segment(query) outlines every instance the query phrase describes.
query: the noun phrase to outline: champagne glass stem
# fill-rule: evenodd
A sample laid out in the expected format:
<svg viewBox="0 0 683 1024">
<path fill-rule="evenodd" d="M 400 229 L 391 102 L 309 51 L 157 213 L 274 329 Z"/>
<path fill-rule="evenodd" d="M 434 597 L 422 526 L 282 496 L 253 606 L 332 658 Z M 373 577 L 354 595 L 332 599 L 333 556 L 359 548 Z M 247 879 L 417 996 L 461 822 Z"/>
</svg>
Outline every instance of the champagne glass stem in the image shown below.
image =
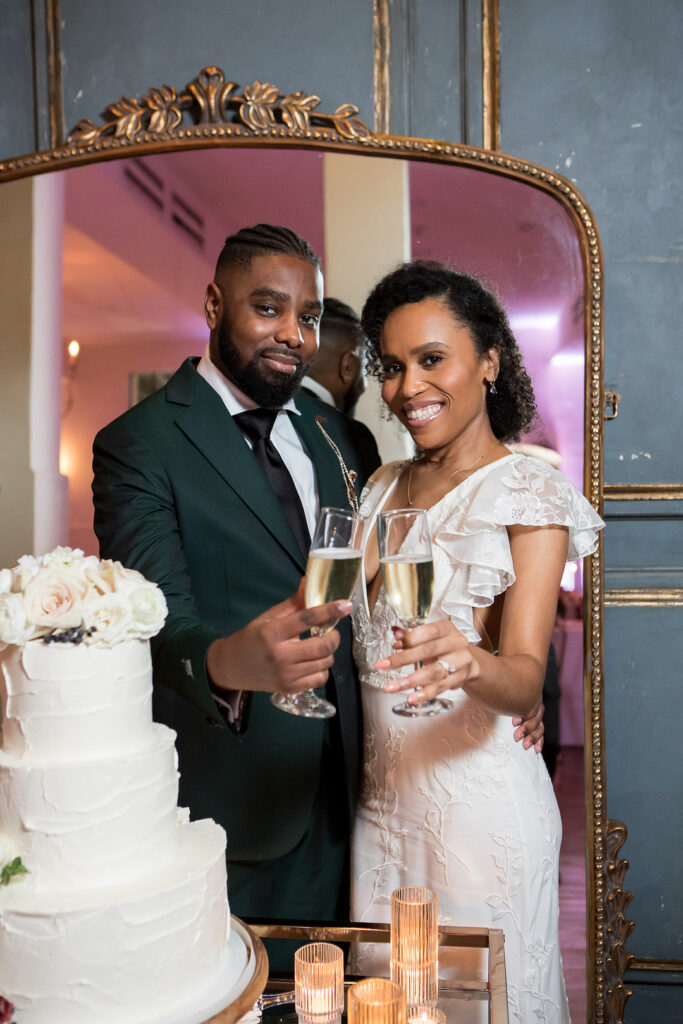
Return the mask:
<svg viewBox="0 0 683 1024">
<path fill-rule="evenodd" d="M 444 698 L 432 698 L 411 704 L 407 701 L 392 708 L 393 713 L 405 717 L 432 717 L 452 708 L 452 702 Z M 408 623 L 401 623 L 407 629 L 413 629 L 425 620 L 412 620 Z M 423 662 L 419 659 L 415 664 L 416 670 L 423 669 Z M 414 692 L 420 692 L 423 687 L 417 686 Z"/>
</svg>

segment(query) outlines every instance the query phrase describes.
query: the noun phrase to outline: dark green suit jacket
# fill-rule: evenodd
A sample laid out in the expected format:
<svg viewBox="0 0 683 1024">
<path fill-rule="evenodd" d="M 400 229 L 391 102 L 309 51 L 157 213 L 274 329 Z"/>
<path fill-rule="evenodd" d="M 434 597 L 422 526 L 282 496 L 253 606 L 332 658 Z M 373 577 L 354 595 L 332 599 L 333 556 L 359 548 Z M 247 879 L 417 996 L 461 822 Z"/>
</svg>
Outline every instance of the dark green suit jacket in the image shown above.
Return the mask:
<svg viewBox="0 0 683 1024">
<path fill-rule="evenodd" d="M 95 526 L 102 556 L 117 559 L 162 585 L 170 611 L 162 633 L 152 641 L 155 687 L 155 716 L 177 730 L 181 778 L 180 800 L 195 818 L 212 817 L 226 827 L 229 860 L 264 860 L 283 855 L 295 846 L 307 827 L 318 782 L 325 725 L 321 721 L 295 718 L 272 707 L 268 694 L 252 694 L 246 729 L 240 735 L 228 727 L 210 692 L 205 655 L 214 638 L 229 635 L 295 591 L 306 565 L 276 498 L 221 399 L 195 369 L 196 360 L 188 359 L 165 387 L 101 430 L 94 442 L 94 480 Z M 348 418 L 301 392 L 295 401 L 302 414 L 291 419 L 315 467 L 320 505 L 349 507 L 339 462 L 315 422 L 316 415 L 325 415 L 325 428 L 339 446 L 348 467 L 359 471 L 359 492 L 364 480 L 358 465 Z M 349 621 L 344 621 L 333 673 L 343 763 L 336 766 L 346 779 L 346 805 L 339 808 L 340 816 L 352 823 L 358 779 L 360 748 L 359 697 L 351 650 Z"/>
</svg>

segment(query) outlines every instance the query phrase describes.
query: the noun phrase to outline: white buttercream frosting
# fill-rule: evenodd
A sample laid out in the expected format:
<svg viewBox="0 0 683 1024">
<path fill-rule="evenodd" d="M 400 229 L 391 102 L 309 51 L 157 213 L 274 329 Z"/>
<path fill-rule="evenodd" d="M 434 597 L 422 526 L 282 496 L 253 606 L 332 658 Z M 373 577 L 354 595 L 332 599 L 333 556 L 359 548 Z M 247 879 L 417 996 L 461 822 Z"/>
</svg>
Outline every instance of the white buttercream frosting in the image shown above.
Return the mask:
<svg viewBox="0 0 683 1024">
<path fill-rule="evenodd" d="M 229 926 L 225 887 L 225 832 L 213 822 L 199 821 L 181 828 L 178 853 L 159 872 L 133 883 L 86 891 L 44 892 L 14 887 L 0 895 L 0 989 L 15 1005 L 18 1019 L 24 1024 L 88 1024 L 111 1022 L 136 1024 L 167 1012 L 194 986 L 199 993 L 213 981 L 223 966 Z"/>
<path fill-rule="evenodd" d="M 152 720 L 151 705 L 151 660 L 148 641 L 132 640 L 113 648 L 52 643 L 34 640 L 21 647 L 8 647 L 0 656 L 0 701 L 3 707 L 2 748 L 5 753 L 21 757 L 28 754 L 46 761 L 69 760 L 95 755 L 115 754 L 120 756 L 143 748 L 150 740 Z"/>
<path fill-rule="evenodd" d="M 2 742 L 0 746 L 0 861 L 19 857 L 29 872 L 0 887 L 0 994 L 14 1003 L 21 1024 L 80 1024 L 153 1021 L 214 983 L 225 967 L 229 921 L 226 887 L 224 830 L 209 820 L 190 823 L 187 810 L 177 808 L 178 771 L 173 731 L 151 721 L 151 663 L 148 641 L 131 640 L 108 649 L 100 645 L 44 644 L 38 640 L 0 650 L 0 702 L 2 709 Z"/>
<path fill-rule="evenodd" d="M 148 749 L 125 756 L 48 763 L 28 758 L 19 759 L 0 751 L 0 831 L 13 849 L 21 849 L 23 862 L 31 867 L 27 884 L 62 888 L 72 885 L 84 888 L 104 884 L 114 884 L 148 874 L 174 855 L 176 849 L 178 773 L 174 731 L 158 724 L 153 728 Z"/>
</svg>

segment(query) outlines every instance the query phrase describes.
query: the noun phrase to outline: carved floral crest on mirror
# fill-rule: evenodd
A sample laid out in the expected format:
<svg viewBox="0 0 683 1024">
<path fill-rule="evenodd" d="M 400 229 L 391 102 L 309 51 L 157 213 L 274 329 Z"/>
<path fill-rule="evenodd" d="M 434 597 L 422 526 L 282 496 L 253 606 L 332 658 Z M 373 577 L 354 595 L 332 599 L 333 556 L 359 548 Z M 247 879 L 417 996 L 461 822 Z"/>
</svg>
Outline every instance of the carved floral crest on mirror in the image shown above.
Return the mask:
<svg viewBox="0 0 683 1024">
<path fill-rule="evenodd" d="M 602 387 L 603 335 L 602 308 L 602 253 L 591 211 L 572 182 L 541 166 L 491 150 L 438 141 L 372 133 L 353 104 L 340 104 L 331 114 L 320 111 L 321 98 L 301 90 L 285 94 L 268 82 L 257 81 L 242 89 L 215 67 L 206 67 L 182 91 L 166 85 L 150 89 L 142 98 L 123 98 L 107 107 L 100 124 L 81 119 L 63 146 L 0 162 L 0 182 L 115 158 L 219 147 L 285 148 L 400 159 L 477 170 L 490 177 L 515 182 L 541 192 L 561 206 L 573 226 L 580 255 L 582 279 L 582 331 L 584 342 L 584 446 L 583 481 L 585 494 L 599 512 L 602 507 L 602 449 L 604 397 Z M 626 833 L 621 823 L 608 821 L 605 807 L 602 648 L 603 593 L 603 544 L 586 563 L 584 581 L 584 695 L 588 918 L 588 1017 L 595 1022 L 619 1020 L 628 994 L 621 983 L 629 960 L 624 945 L 631 927 L 626 915 L 631 895 L 622 889 L 627 863 L 618 857 Z"/>
</svg>

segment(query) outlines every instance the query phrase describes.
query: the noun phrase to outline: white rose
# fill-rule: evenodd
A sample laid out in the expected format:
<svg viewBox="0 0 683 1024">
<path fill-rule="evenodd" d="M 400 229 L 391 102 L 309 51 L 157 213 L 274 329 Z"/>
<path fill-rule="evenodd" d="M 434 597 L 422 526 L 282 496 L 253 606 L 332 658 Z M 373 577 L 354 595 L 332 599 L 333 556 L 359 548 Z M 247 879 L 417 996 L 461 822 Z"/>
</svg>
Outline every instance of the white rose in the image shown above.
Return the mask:
<svg viewBox="0 0 683 1024">
<path fill-rule="evenodd" d="M 94 628 L 95 632 L 86 638 L 86 642 L 93 643 L 97 642 L 107 646 L 112 646 L 124 640 L 130 632 L 132 619 L 129 602 L 116 593 L 109 593 L 103 595 L 91 603 L 85 612 L 83 619 L 83 625 L 86 631 Z"/>
<path fill-rule="evenodd" d="M 86 607 L 88 607 L 93 599 L 97 599 L 102 595 L 113 592 L 115 588 L 115 580 L 113 574 L 110 570 L 95 568 L 85 565 L 83 571 L 84 577 L 88 584 L 89 588 L 88 594 L 86 598 Z"/>
<path fill-rule="evenodd" d="M 131 590 L 147 582 L 143 574 L 136 570 L 124 567 L 120 562 L 111 562 L 107 564 L 111 569 L 114 582 L 114 588 L 117 593 L 129 594 Z"/>
<path fill-rule="evenodd" d="M 41 569 L 27 584 L 24 591 L 24 601 L 27 620 L 33 625 L 50 629 L 67 629 L 80 625 L 83 611 L 83 599 L 87 591 L 87 583 L 69 566 L 51 565 Z"/>
<path fill-rule="evenodd" d="M 11 570 L 4 567 L 0 572 L 0 594 L 9 593 L 12 587 L 13 578 L 13 574 Z"/>
<path fill-rule="evenodd" d="M 146 582 L 129 591 L 126 597 L 130 604 L 132 621 L 131 629 L 134 635 L 142 639 L 148 639 L 157 634 L 163 626 L 167 612 L 166 600 L 162 591 L 157 585 Z"/>
<path fill-rule="evenodd" d="M 41 566 L 40 561 L 31 555 L 25 555 L 18 559 L 18 564 L 14 571 L 16 583 L 14 589 L 23 591 L 30 580 L 36 576 Z"/>
<path fill-rule="evenodd" d="M 5 592 L 0 595 L 0 640 L 5 644 L 22 644 L 32 637 L 32 631 L 27 622 L 25 607 L 20 595 Z"/>
<path fill-rule="evenodd" d="M 58 546 L 50 552 L 44 555 L 42 559 L 43 566 L 54 565 L 60 565 L 64 566 L 81 563 L 83 560 L 84 554 L 81 549 L 72 549 L 66 546 Z"/>
</svg>

